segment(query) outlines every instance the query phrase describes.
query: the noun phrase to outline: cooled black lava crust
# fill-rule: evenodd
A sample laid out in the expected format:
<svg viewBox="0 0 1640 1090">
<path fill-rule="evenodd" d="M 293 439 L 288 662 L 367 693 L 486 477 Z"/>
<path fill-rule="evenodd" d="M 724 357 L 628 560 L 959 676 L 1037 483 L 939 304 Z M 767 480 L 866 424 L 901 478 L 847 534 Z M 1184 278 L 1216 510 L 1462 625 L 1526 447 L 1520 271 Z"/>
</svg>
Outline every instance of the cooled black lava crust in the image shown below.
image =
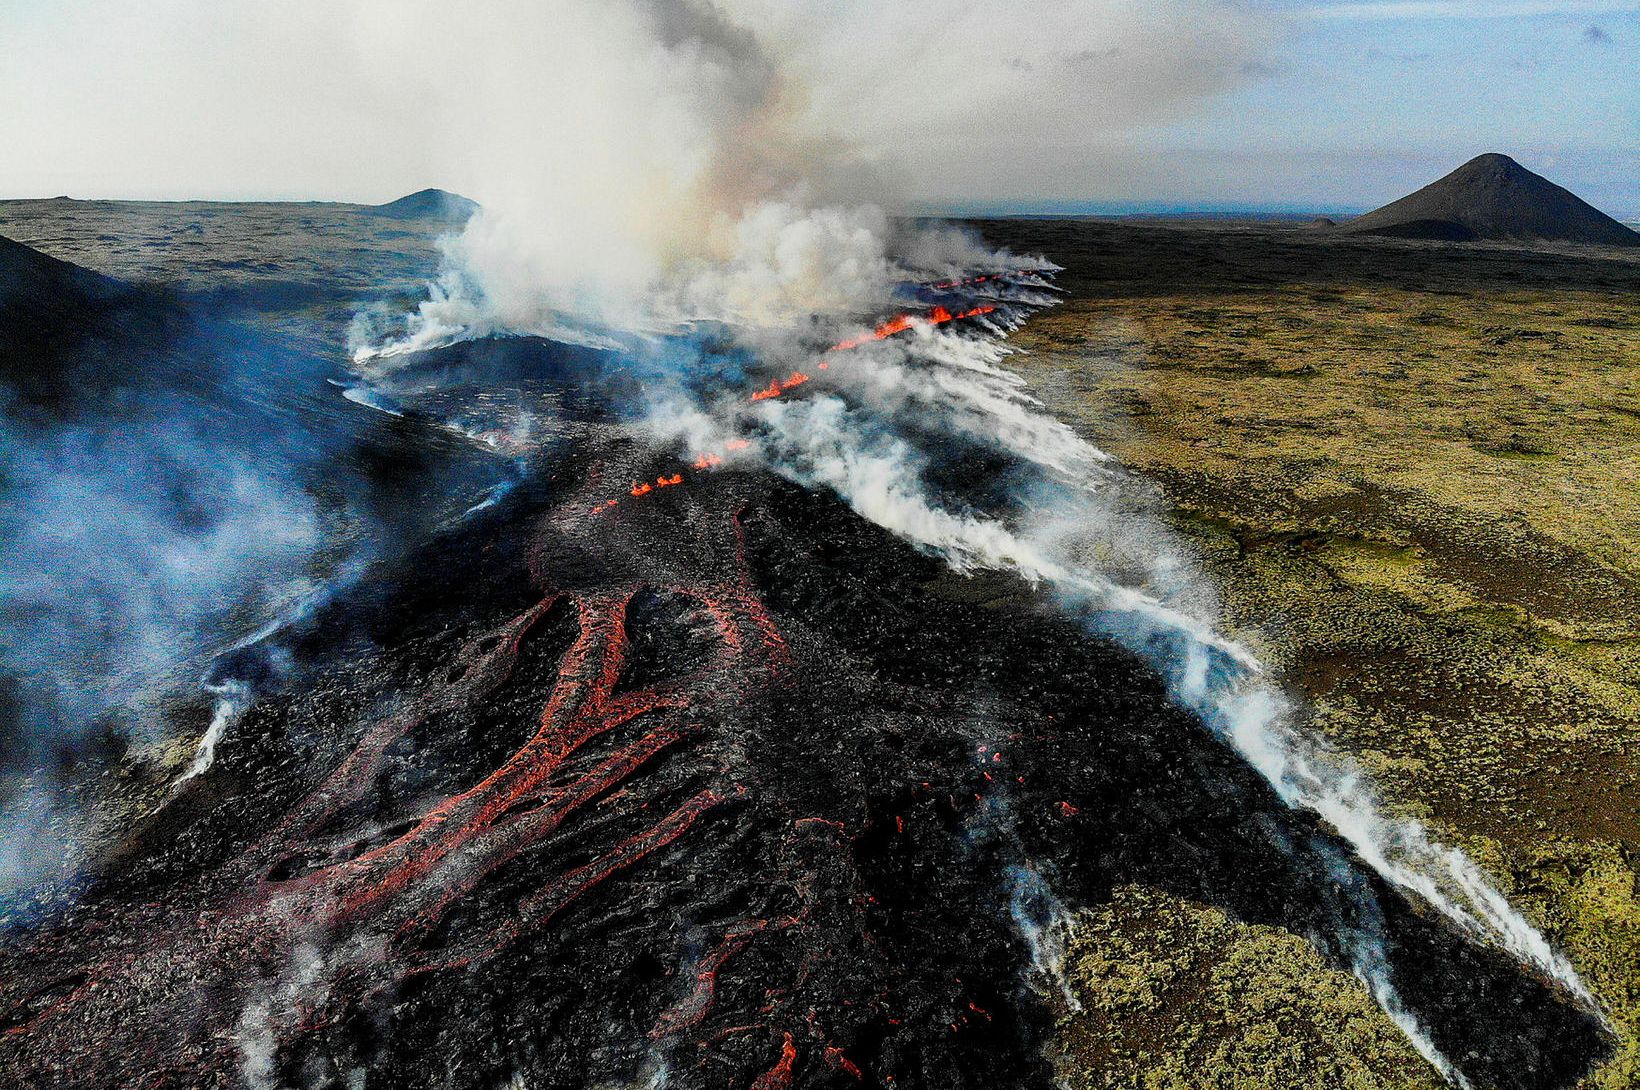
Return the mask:
<svg viewBox="0 0 1640 1090">
<path fill-rule="evenodd" d="M 1030 929 L 1051 911 L 1042 883 L 1070 908 L 1097 903 L 1115 883 L 1143 882 L 1306 934 L 1340 960 L 1346 928 L 1382 928 L 1398 988 L 1439 1045 L 1481 1086 L 1567 1086 L 1609 1047 L 1596 1022 L 1558 991 L 1385 890 L 1317 823 L 1285 808 L 1239 758 L 1168 701 L 1150 669 L 1018 584 L 962 580 L 825 495 L 809 494 L 764 472 L 725 470 L 609 514 L 587 514 L 608 488 L 651 478 L 666 462 L 603 423 L 589 433 L 505 502 L 378 572 L 323 610 L 287 643 L 296 665 L 233 727 L 214 767 L 130 837 L 74 914 L 0 947 L 0 1066 L 17 1085 L 102 1088 L 257 1085 L 392 1088 L 640 1085 L 663 1070 L 674 1087 L 1052 1087 L 1047 1007 L 1031 974 Z"/>
</svg>

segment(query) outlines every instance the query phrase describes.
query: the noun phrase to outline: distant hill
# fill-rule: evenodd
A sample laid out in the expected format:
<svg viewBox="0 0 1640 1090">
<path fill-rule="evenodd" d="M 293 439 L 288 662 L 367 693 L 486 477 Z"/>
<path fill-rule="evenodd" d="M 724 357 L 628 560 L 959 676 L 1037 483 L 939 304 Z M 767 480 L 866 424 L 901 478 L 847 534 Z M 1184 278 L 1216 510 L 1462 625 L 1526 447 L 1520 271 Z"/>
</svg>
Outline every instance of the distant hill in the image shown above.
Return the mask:
<svg viewBox="0 0 1640 1090">
<path fill-rule="evenodd" d="M 172 340 L 183 319 L 178 309 L 163 297 L 40 252 L 0 236 L 0 399 L 8 393 L 30 406 L 63 408 L 81 395 L 110 390 L 137 379 L 145 368 L 151 368 L 153 349 Z"/>
<path fill-rule="evenodd" d="M 479 210 L 479 205 L 468 198 L 436 188 L 429 188 L 405 196 L 391 202 L 376 206 L 371 210 L 376 214 L 401 219 L 430 219 L 463 221 Z"/>
<path fill-rule="evenodd" d="M 0 329 L 48 324 L 52 313 L 96 304 L 133 290 L 117 280 L 42 253 L 28 246 L 0 236 Z"/>
<path fill-rule="evenodd" d="M 1593 207 L 1565 189 L 1524 168 L 1506 155 L 1482 154 L 1441 179 L 1405 197 L 1347 223 L 1340 230 L 1347 233 L 1451 241 L 1495 240 L 1558 241 L 1604 245 L 1640 245 L 1640 235 Z"/>
<path fill-rule="evenodd" d="M 47 255 L 5 237 L 0 237 L 0 379 L 30 378 L 35 357 L 49 354 L 49 349 L 94 324 L 97 319 L 118 310 L 137 290 L 122 282 Z"/>
</svg>

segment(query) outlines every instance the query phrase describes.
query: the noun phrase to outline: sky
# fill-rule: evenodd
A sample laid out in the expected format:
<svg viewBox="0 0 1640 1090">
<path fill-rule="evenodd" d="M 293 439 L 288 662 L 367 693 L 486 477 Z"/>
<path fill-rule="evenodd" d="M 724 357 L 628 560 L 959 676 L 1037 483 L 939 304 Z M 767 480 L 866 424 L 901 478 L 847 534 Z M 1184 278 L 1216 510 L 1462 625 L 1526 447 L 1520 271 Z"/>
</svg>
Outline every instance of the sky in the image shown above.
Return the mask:
<svg viewBox="0 0 1640 1090">
<path fill-rule="evenodd" d="M 1640 219 L 1640 0 L 896 0 L 717 0 L 724 13 L 762 43 L 803 124 L 867 167 L 895 203 L 918 208 L 1049 210 L 1204 207 L 1349 212 L 1382 204 L 1486 151 L 1505 152 L 1617 216 Z M 541 139 L 551 155 L 576 156 L 575 127 L 558 124 L 568 110 L 595 125 L 601 105 L 581 89 L 510 71 L 538 40 L 546 57 L 576 37 L 586 9 L 569 0 L 399 4 L 393 0 L 0 0 L 0 196 L 385 200 L 433 184 L 482 196 L 498 168 L 480 141 Z M 540 117 L 539 134 L 487 124 L 486 93 L 510 119 Z M 658 13 L 674 0 L 632 0 L 633 8 Z M 654 58 L 608 57 L 613 72 Z"/>
</svg>

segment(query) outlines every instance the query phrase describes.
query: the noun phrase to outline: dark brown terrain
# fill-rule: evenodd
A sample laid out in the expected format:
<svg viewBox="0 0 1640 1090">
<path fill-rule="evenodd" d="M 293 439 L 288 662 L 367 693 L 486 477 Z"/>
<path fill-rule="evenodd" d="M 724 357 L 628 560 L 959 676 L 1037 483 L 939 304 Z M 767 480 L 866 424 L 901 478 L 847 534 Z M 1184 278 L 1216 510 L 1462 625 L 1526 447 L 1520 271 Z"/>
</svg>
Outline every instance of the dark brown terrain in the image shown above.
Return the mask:
<svg viewBox="0 0 1640 1090">
<path fill-rule="evenodd" d="M 1490 153 L 1478 157 L 1418 191 L 1346 223 L 1341 229 L 1344 233 L 1445 241 L 1565 242 L 1601 246 L 1640 246 L 1640 235 L 1563 188 L 1530 171 L 1505 155 Z"/>
</svg>

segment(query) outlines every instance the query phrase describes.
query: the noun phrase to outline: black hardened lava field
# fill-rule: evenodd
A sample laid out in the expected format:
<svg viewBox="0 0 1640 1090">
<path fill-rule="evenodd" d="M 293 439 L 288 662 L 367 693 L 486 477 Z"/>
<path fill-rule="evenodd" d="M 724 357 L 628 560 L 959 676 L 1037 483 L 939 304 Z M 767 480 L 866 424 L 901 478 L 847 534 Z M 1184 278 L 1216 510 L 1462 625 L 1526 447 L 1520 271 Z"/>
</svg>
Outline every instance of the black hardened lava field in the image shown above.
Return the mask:
<svg viewBox="0 0 1640 1090">
<path fill-rule="evenodd" d="M 1444 1053 L 1480 1086 L 1568 1086 L 1607 1045 L 1600 1023 L 1553 985 L 1390 890 L 1314 819 L 1285 805 L 1244 761 L 1168 700 L 1150 666 L 1071 620 L 1011 576 L 966 580 L 819 492 L 806 491 L 765 470 L 730 465 L 674 488 L 670 456 L 586 406 L 575 432 L 503 499 L 374 570 L 291 628 L 283 665 L 210 768 L 154 814 L 101 867 L 78 906 L 0 946 L 0 1065 L 11 1085 L 35 1087 L 609 1087 L 1053 1087 L 1046 972 L 1063 911 L 1099 902 L 1113 883 L 1143 882 L 1304 934 L 1347 969 L 1348 951 L 1330 941 L 1364 912 L 1380 912 L 1401 997 Z M 604 510 L 605 496 L 652 480 L 644 501 Z"/>
</svg>

